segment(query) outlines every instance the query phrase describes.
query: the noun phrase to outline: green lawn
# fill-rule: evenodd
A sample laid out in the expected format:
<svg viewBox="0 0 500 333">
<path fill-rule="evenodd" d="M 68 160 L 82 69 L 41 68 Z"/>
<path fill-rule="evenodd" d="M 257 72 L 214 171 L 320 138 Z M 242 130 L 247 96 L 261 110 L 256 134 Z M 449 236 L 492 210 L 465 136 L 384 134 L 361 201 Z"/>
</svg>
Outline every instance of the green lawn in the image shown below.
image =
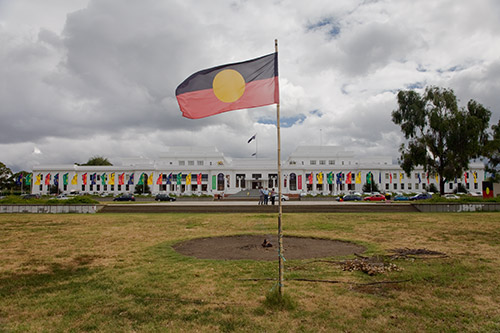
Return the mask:
<svg viewBox="0 0 500 333">
<path fill-rule="evenodd" d="M 425 249 L 442 252 L 445 256 L 391 260 L 400 270 L 372 276 L 356 271 L 343 271 L 335 261 L 346 258 L 325 258 L 321 260 L 290 260 L 285 262 L 285 292 L 297 305 L 293 308 L 281 311 L 266 305 L 266 297 L 277 284 L 268 278 L 277 278 L 277 262 L 199 260 L 178 254 L 170 246 L 176 242 L 198 237 L 245 234 L 275 234 L 278 217 L 274 214 L 107 214 L 86 215 L 66 214 L 57 215 L 0 214 L 0 331 L 16 332 L 71 331 L 151 331 L 180 332 L 184 331 L 239 332 L 332 332 L 337 331 L 360 332 L 463 332 L 500 332 L 500 213 L 462 213 L 450 214 L 396 213 L 391 214 L 283 214 L 284 235 L 319 237 L 355 241 L 368 247 L 365 256 L 389 254 L 389 250 L 396 248 Z M 305 282 L 292 279 L 334 280 L 342 283 Z"/>
</svg>

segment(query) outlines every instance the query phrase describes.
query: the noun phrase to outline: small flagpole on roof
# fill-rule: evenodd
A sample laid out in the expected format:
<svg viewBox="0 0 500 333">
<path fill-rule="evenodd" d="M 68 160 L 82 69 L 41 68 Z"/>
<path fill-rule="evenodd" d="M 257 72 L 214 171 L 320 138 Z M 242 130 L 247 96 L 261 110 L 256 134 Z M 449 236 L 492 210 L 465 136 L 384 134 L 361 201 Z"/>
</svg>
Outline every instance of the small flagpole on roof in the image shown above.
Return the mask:
<svg viewBox="0 0 500 333">
<path fill-rule="evenodd" d="M 279 99 L 276 105 L 277 107 L 277 155 L 278 177 L 278 205 L 279 209 L 278 214 L 278 234 L 279 274 L 278 287 L 279 295 L 282 296 L 284 287 L 283 284 L 284 260 L 283 251 L 282 219 L 282 202 L 281 198 L 282 194 L 282 185 L 281 178 L 282 180 L 281 163 L 281 149 L 280 126 L 280 104 Z M 278 52 L 278 41 L 279 40 L 275 39 L 275 49 L 276 55 Z"/>
</svg>

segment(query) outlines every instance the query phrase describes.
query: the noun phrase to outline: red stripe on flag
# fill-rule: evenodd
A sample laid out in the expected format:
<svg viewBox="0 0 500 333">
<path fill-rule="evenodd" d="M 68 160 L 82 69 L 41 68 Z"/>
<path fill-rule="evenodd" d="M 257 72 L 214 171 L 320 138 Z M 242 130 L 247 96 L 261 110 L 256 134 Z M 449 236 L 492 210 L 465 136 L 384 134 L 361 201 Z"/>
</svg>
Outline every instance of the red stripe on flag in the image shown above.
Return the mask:
<svg viewBox="0 0 500 333">
<path fill-rule="evenodd" d="M 230 103 L 226 103 L 219 100 L 215 95 L 212 89 L 200 90 L 177 95 L 177 99 L 184 117 L 192 119 L 198 119 L 214 115 L 233 110 L 257 107 L 277 103 L 279 102 L 278 76 L 269 79 L 253 81 L 246 84 L 245 91 L 241 98 L 234 102 Z"/>
</svg>

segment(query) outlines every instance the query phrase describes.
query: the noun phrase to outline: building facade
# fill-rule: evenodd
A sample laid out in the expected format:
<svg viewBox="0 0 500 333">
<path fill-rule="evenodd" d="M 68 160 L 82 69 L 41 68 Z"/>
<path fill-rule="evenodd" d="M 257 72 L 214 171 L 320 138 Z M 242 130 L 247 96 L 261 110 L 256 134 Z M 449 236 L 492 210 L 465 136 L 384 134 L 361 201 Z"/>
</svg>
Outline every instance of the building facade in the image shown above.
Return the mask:
<svg viewBox="0 0 500 333">
<path fill-rule="evenodd" d="M 128 192 L 134 192 L 137 185 L 148 186 L 152 193 L 170 193 L 178 195 L 205 194 L 211 195 L 226 194 L 234 194 L 244 190 L 263 188 L 278 188 L 277 160 L 260 158 L 228 158 L 214 147 L 169 147 L 167 152 L 156 159 L 138 158 L 123 158 L 121 165 L 107 166 L 57 165 L 34 166 L 32 192 L 41 194 L 48 193 L 51 186 L 58 186 L 59 192 L 72 193 L 110 194 L 115 195 Z M 427 175 L 421 167 L 415 169 L 408 177 L 390 156 L 368 157 L 359 157 L 352 152 L 336 146 L 300 146 L 282 162 L 282 192 L 291 195 L 318 194 L 334 194 L 346 193 L 350 191 L 361 192 L 364 184 L 376 184 L 381 192 L 419 193 L 424 191 L 426 186 L 433 184 L 439 189 L 439 180 L 436 175 Z M 469 192 L 480 192 L 485 173 L 483 163 L 470 163 L 470 169 L 459 179 L 455 179 L 446 183 L 445 192 L 453 192 L 461 183 Z"/>
</svg>

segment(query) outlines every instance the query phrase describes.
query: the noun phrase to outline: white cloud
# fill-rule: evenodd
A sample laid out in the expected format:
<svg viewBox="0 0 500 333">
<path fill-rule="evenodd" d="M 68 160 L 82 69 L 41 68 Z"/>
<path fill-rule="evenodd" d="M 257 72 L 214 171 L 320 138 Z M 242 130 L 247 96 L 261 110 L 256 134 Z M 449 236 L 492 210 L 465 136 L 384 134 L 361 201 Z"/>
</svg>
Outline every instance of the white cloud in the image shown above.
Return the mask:
<svg viewBox="0 0 500 333">
<path fill-rule="evenodd" d="M 396 106 L 395 94 L 398 90 L 436 85 L 453 88 L 463 103 L 472 98 L 492 109 L 494 122 L 499 119 L 500 55 L 500 5 L 495 0 L 461 1 L 366 1 L 358 0 L 297 2 L 293 1 L 163 1 L 122 2 L 117 0 L 81 1 L 47 0 L 42 3 L 21 0 L 0 2 L 0 106 L 0 136 L 1 160 L 14 169 L 29 169 L 35 163 L 64 163 L 83 162 L 93 155 L 103 155 L 113 161 L 122 156 L 141 155 L 155 157 L 168 145 L 215 145 L 228 156 L 243 157 L 253 154 L 255 146 L 246 142 L 251 135 L 258 133 L 259 157 L 276 157 L 276 147 L 275 106 L 231 112 L 200 120 L 189 120 L 181 117 L 174 95 L 175 87 L 193 72 L 216 65 L 248 59 L 273 52 L 275 38 L 279 39 L 281 114 L 288 126 L 282 129 L 283 157 L 300 144 L 339 144 L 363 154 L 390 154 L 396 157 L 402 138 L 398 128 L 391 122 L 391 112 Z M 31 154 L 36 146 L 44 154 Z"/>
</svg>

